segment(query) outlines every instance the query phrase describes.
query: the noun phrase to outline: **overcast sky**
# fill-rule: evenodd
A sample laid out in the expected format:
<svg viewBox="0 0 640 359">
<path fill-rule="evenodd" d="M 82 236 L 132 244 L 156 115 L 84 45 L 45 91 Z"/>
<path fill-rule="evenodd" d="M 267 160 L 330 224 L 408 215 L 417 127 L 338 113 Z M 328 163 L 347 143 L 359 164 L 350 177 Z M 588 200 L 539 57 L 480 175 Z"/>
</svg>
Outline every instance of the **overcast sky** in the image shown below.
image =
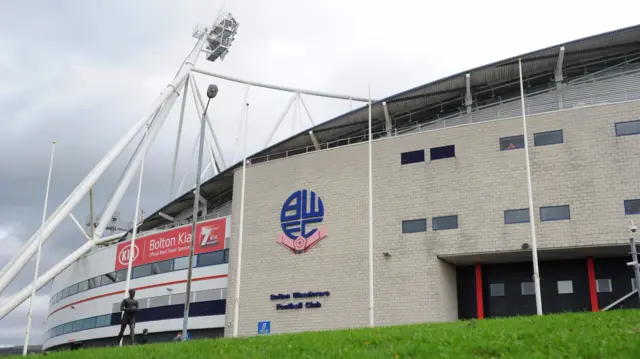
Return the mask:
<svg viewBox="0 0 640 359">
<path fill-rule="evenodd" d="M 212 23 L 222 0 L 76 1 L 0 1 L 0 249 L 0 265 L 4 265 L 36 230 L 41 220 L 51 141 L 57 141 L 48 212 L 52 212 L 130 126 L 134 124 L 172 78 L 195 41 L 190 35 L 196 23 Z M 224 62 L 209 63 L 201 56 L 198 66 L 219 73 L 262 82 L 366 97 L 369 84 L 373 98 L 381 98 L 470 68 L 567 41 L 637 24 L 637 2 L 608 0 L 607 6 L 588 6 L 582 1 L 536 1 L 519 8 L 513 1 L 459 1 L 455 2 L 343 0 L 306 1 L 284 0 L 227 1 L 227 6 L 241 25 L 235 42 Z M 179 105 L 175 107 L 147 157 L 141 206 L 149 215 L 168 201 Z M 202 92 L 210 82 L 220 87 L 220 94 L 211 104 L 210 113 L 228 165 L 233 161 L 245 86 L 199 76 L 197 80 Z M 291 94 L 253 88 L 248 95 L 250 103 L 248 145 L 251 152 L 261 149 Z M 41 266 L 41 274 L 83 243 L 83 237 L 70 221 L 66 219 L 46 244 Z M 0 345 L 23 344 L 28 301 L 0 322 Z M 197 117 L 190 93 L 177 181 L 189 167 L 193 174 L 196 162 L 190 156 L 196 135 Z M 306 97 L 314 122 L 322 122 L 349 109 L 347 102 Z M 95 187 L 96 211 L 101 211 L 128 159 L 124 154 Z M 35 344 L 42 342 L 50 285 L 38 291 L 31 340 Z M 311 125 L 305 115 L 294 122 L 291 114 L 279 129 L 272 143 Z M 2 303 L 32 280 L 33 260 L 1 296 Z M 119 207 L 123 222 L 133 221 L 136 179 Z M 83 223 L 88 213 L 88 198 L 72 212 Z M 191 174 L 187 186 L 194 185 Z"/>
</svg>

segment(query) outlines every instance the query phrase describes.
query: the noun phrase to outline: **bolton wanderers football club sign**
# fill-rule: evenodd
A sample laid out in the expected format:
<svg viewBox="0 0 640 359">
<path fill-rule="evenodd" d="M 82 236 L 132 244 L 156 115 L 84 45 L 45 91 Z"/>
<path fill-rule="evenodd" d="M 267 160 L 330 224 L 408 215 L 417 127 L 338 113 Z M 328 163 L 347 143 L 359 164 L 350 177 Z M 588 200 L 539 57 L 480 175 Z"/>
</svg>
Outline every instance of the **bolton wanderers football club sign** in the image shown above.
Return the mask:
<svg viewBox="0 0 640 359">
<path fill-rule="evenodd" d="M 297 190 L 289 196 L 283 205 L 281 210 L 280 217 L 281 227 L 284 232 L 278 235 L 278 242 L 289 249 L 294 253 L 299 254 L 306 252 L 323 238 L 327 236 L 326 228 L 319 224 L 323 221 L 324 213 L 324 206 L 320 197 L 315 192 L 306 190 Z"/>
</svg>

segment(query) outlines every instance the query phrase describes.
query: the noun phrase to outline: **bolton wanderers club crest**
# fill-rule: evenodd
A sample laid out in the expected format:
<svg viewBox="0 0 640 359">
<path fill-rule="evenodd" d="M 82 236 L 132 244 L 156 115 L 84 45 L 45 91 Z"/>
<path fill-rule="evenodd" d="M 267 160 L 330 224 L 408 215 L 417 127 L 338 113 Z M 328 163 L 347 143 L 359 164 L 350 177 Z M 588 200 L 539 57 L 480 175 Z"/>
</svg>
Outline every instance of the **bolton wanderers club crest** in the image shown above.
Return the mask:
<svg viewBox="0 0 640 359">
<path fill-rule="evenodd" d="M 296 191 L 289 196 L 283 205 L 281 210 L 280 217 L 281 227 L 284 232 L 278 235 L 278 242 L 289 249 L 294 253 L 299 254 L 307 251 L 327 235 L 326 228 L 322 225 L 318 225 L 323 221 L 324 211 L 323 202 L 316 193 L 305 189 Z"/>
</svg>

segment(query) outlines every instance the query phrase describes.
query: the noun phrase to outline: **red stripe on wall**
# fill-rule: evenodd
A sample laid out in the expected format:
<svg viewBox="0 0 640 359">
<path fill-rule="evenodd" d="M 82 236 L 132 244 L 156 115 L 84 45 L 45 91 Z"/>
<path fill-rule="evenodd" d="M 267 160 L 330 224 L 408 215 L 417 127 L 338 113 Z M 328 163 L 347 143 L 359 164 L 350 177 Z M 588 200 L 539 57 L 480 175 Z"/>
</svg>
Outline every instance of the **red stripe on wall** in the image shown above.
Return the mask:
<svg viewBox="0 0 640 359">
<path fill-rule="evenodd" d="M 597 293 L 596 281 L 593 257 L 587 257 L 588 280 L 589 284 L 589 291 L 590 295 L 591 307 L 592 312 L 598 312 L 599 310 L 598 300 Z"/>
<path fill-rule="evenodd" d="M 119 291 L 111 292 L 96 296 L 90 297 L 68 304 L 57 309 L 50 313 L 48 317 L 59 311 L 72 306 L 83 303 L 111 296 L 124 294 L 124 289 Z M 178 284 L 186 283 L 188 280 L 178 280 L 176 281 L 166 282 L 160 283 L 144 286 L 133 288 L 137 291 Z M 228 277 L 227 273 L 221 275 L 207 276 L 203 277 L 193 278 L 192 282 L 215 279 L 224 278 Z"/>
<path fill-rule="evenodd" d="M 483 319 L 484 317 L 483 295 L 482 276 L 482 265 L 479 263 L 475 263 L 475 273 L 476 293 L 477 315 L 477 319 Z"/>
</svg>

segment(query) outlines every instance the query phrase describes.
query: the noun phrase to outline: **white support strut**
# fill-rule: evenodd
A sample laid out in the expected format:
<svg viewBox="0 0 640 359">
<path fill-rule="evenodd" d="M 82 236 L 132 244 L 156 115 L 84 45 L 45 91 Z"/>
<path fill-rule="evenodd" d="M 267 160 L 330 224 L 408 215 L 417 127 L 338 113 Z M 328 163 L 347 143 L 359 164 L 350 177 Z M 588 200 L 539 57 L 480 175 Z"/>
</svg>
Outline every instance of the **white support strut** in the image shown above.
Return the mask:
<svg viewBox="0 0 640 359">
<path fill-rule="evenodd" d="M 200 49 L 205 45 L 206 39 L 202 38 L 198 42 L 173 80 L 138 121 L 114 146 L 48 219 L 37 233 L 30 238 L 30 243 L 7 268 L 0 280 L 0 294 L 4 291 L 38 249 L 35 241 L 39 236 L 42 243 L 46 241 L 84 196 L 122 152 L 162 105 L 162 108 L 153 122 L 152 129 L 156 133 L 149 133 L 151 139 L 145 143 L 151 144 L 177 96 L 176 89 L 183 85 L 189 75 L 189 70 L 195 62 L 200 53 Z M 106 227 L 107 220 L 112 214 L 124 194 L 125 180 L 118 187 L 104 212 L 97 230 L 95 231 L 93 240 L 86 243 L 72 254 L 50 270 L 35 283 L 36 287 L 40 283 L 45 284 L 94 246 L 99 241 L 104 240 L 99 238 Z M 21 292 L 0 308 L 0 319 L 16 307 L 11 303 L 17 303 L 16 306 L 29 297 L 29 285 L 26 292 Z M 138 161 L 134 160 L 128 170 L 135 168 Z M 125 172 L 123 179 L 128 176 Z M 146 148 L 142 150 L 146 152 Z"/>
<path fill-rule="evenodd" d="M 294 93 L 291 97 L 285 108 L 284 112 L 281 115 L 277 123 L 276 123 L 267 140 L 263 147 L 264 148 L 268 147 L 269 144 L 289 111 L 294 101 L 297 97 L 297 93 Z"/>
<path fill-rule="evenodd" d="M 142 158 L 146 153 L 160 130 L 171 108 L 178 96 L 177 90 L 173 90 L 169 96 L 167 101 L 158 114 L 156 118 L 151 124 L 146 137 L 142 139 L 143 144 L 140 150 L 134 154 L 132 161 L 126 169 L 119 184 L 116 189 L 112 197 L 107 204 L 103 213 L 94 232 L 94 238 L 101 237 L 112 216 L 123 197 L 137 170 L 141 163 Z"/>
<path fill-rule="evenodd" d="M 189 78 L 187 78 L 183 87 L 183 95 L 180 114 L 178 126 L 178 130 L 176 138 L 176 143 L 174 152 L 174 156 L 172 166 L 172 171 L 169 195 L 169 200 L 172 200 L 176 169 L 178 157 L 180 143 L 183 124 L 184 116 L 188 94 L 187 88 L 189 87 Z"/>
<path fill-rule="evenodd" d="M 213 150 L 216 157 L 217 162 L 221 165 L 219 169 L 220 172 L 226 170 L 226 165 L 219 146 L 219 142 L 216 134 L 213 128 L 212 122 L 210 118 L 209 114 L 205 114 L 206 123 L 213 139 Z M 193 87 L 194 87 L 197 94 L 197 100 L 200 104 L 200 108 L 204 109 L 205 105 L 201 94 L 199 89 L 196 85 L 195 79 L 190 72 L 190 76 L 193 83 Z"/>
<path fill-rule="evenodd" d="M 202 113 L 203 109 L 200 105 L 200 103 L 198 100 L 197 85 L 194 78 L 190 75 L 189 79 L 191 84 L 191 89 L 197 113 Z M 214 152 L 212 142 L 213 144 L 213 140 L 210 133 L 205 132 L 205 139 L 206 149 L 211 161 L 215 164 L 216 158 Z M 216 172 L 212 170 L 220 167 L 215 165 L 211 171 Z M 197 140 L 196 145 L 199 143 Z M 200 123 L 197 124 L 200 125 Z"/>
<path fill-rule="evenodd" d="M 126 233 L 122 233 L 86 242 L 84 244 L 70 255 L 61 261 L 41 276 L 40 276 L 36 282 L 36 291 L 45 285 L 61 272 L 67 268 L 89 251 L 96 245 L 109 242 L 115 239 L 123 237 Z M 8 314 L 30 297 L 30 293 L 32 290 L 33 283 L 31 283 L 15 294 L 7 301 L 0 306 L 0 321 Z"/>
<path fill-rule="evenodd" d="M 362 102 L 368 102 L 370 99 L 361 97 L 327 93 L 318 91 L 308 90 L 268 84 L 245 80 L 215 73 L 199 68 L 194 68 L 190 71 L 210 76 L 234 82 L 259 87 L 295 93 L 306 94 L 314 96 L 346 100 L 352 100 Z M 376 100 L 371 100 L 375 102 Z"/>
</svg>

